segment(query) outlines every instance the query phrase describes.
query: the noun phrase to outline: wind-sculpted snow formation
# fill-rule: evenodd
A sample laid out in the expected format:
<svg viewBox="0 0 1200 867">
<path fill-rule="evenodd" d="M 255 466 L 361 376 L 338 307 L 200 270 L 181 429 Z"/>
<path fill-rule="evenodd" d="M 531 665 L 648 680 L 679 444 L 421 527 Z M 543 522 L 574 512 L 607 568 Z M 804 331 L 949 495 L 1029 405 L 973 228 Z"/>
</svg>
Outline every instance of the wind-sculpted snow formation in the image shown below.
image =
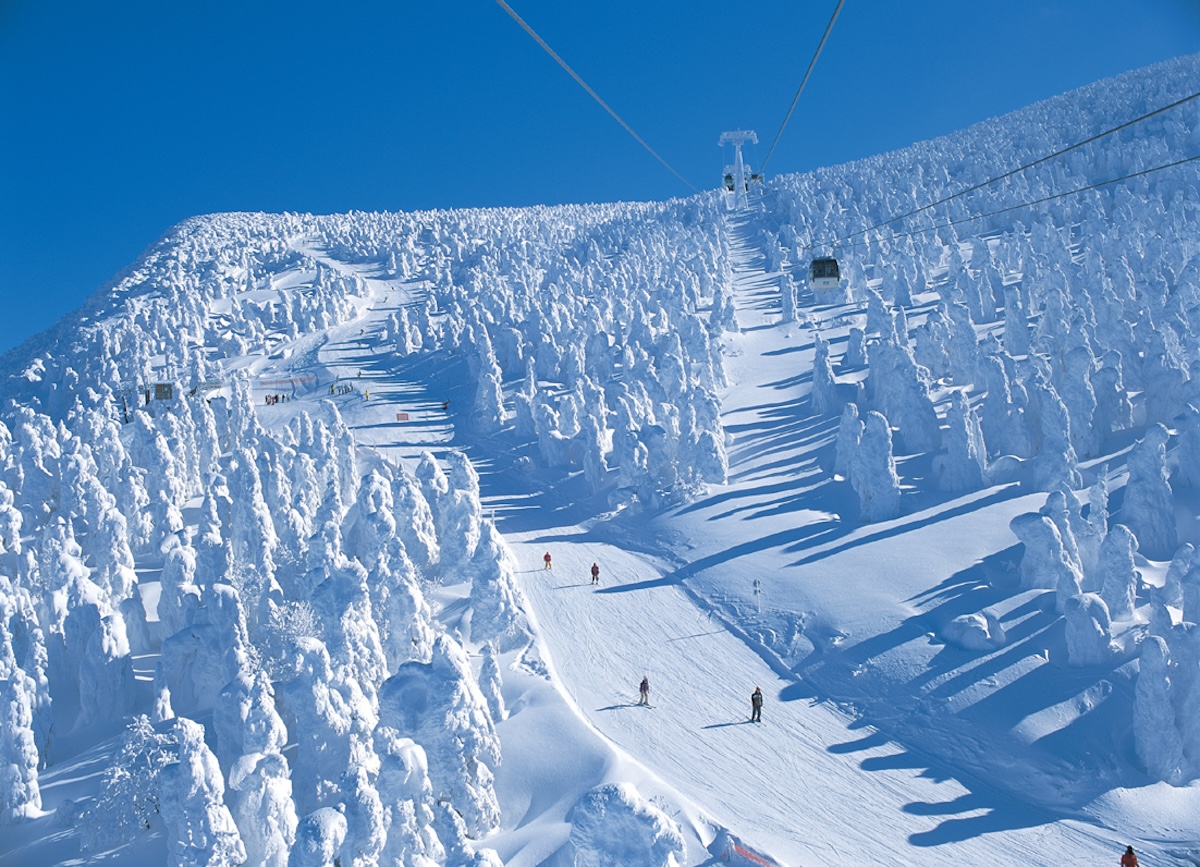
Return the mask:
<svg viewBox="0 0 1200 867">
<path fill-rule="evenodd" d="M 171 863 L 499 864 L 487 841 L 504 825 L 495 777 L 505 758 L 496 728 L 512 711 L 501 690 L 506 668 L 545 675 L 516 560 L 467 454 L 503 454 L 515 440 L 528 445 L 508 470 L 571 480 L 571 493 L 609 516 L 657 516 L 730 481 L 732 439 L 722 421 L 728 343 L 741 335 L 730 226 L 717 193 L 663 203 L 327 216 L 224 213 L 181 222 L 81 311 L 7 356 L 0 435 L 0 821 L 16 824 L 56 808 L 89 852 L 103 852 L 157 834 Z M 1045 507 L 1011 517 L 1010 545 L 1024 546 L 1009 588 L 1061 620 L 1062 666 L 1115 669 L 1137 685 L 1123 693 L 1137 720 L 1129 739 L 1137 760 L 1114 760 L 1113 786 L 1147 775 L 1178 785 L 1200 777 L 1200 685 L 1193 632 L 1200 617 L 1200 564 L 1175 516 L 1196 481 L 1200 434 L 1200 186 L 1190 165 L 1056 199 L 1050 196 L 1177 160 L 1197 147 L 1185 112 L 1167 114 L 909 219 L 902 232 L 872 227 L 1188 93 L 1200 61 L 1186 58 L 1081 90 L 896 153 L 773 181 L 746 222 L 774 280 L 780 323 L 812 330 L 810 413 L 835 421 L 827 481 L 853 492 L 844 522 L 898 522 L 930 503 L 1014 485 L 1045 496 Z M 470 449 L 433 449 L 399 459 L 357 440 L 339 399 L 366 387 L 326 361 L 331 346 L 357 348 L 361 364 L 436 366 L 448 391 L 440 410 Z M 680 829 L 629 785 L 605 785 L 578 801 L 568 822 L 577 863 L 674 864 L 685 855 Z M 101 793 L 73 805 L 47 804 L 38 782 L 64 743 L 110 742 Z M 1003 652 L 1013 635 L 993 606 L 946 619 L 935 632 L 961 653 Z M 837 297 L 813 298 L 801 283 L 812 245 L 838 240 L 844 278 Z M 764 637 L 765 650 L 791 660 L 798 638 Z"/>
</svg>

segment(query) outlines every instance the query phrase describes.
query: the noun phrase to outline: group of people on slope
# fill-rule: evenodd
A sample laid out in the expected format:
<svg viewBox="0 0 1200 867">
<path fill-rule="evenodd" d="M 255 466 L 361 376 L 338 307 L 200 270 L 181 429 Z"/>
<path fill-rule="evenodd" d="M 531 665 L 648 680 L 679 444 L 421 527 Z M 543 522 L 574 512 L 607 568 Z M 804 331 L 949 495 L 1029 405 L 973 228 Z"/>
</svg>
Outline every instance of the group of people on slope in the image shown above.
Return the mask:
<svg viewBox="0 0 1200 867">
<path fill-rule="evenodd" d="M 750 696 L 751 713 L 750 722 L 761 722 L 764 697 L 761 688 L 756 686 Z M 639 697 L 637 705 L 651 707 L 649 698 L 650 688 L 648 675 L 644 675 L 638 687 Z M 1138 860 L 1132 846 L 1128 846 L 1126 851 L 1120 859 L 1120 867 L 1138 867 Z M 599 584 L 600 567 L 594 562 L 590 568 L 591 582 L 594 586 Z M 544 569 L 552 569 L 552 556 L 548 551 L 543 555 Z"/>
<path fill-rule="evenodd" d="M 756 686 L 750 698 L 751 706 L 751 714 L 750 721 L 755 722 L 761 722 L 761 717 L 763 701 L 763 695 L 760 687 Z M 639 699 L 637 705 L 642 706 L 649 706 L 649 682 L 648 675 L 643 677 L 639 685 Z M 590 569 L 591 585 L 600 585 L 600 567 L 594 561 Z M 551 554 L 548 550 L 543 556 L 544 570 L 553 570 L 553 559 Z"/>
<path fill-rule="evenodd" d="M 760 687 L 756 686 L 750 697 L 751 707 L 751 714 L 750 721 L 755 722 L 761 722 L 761 717 L 763 702 L 763 694 Z M 639 695 L 638 706 L 649 706 L 649 682 L 648 675 L 644 675 L 639 685 Z"/>
<path fill-rule="evenodd" d="M 599 585 L 600 567 L 594 562 L 591 567 L 590 572 L 592 585 Z M 552 556 L 548 551 L 543 555 L 544 570 L 553 570 L 553 565 Z"/>
</svg>

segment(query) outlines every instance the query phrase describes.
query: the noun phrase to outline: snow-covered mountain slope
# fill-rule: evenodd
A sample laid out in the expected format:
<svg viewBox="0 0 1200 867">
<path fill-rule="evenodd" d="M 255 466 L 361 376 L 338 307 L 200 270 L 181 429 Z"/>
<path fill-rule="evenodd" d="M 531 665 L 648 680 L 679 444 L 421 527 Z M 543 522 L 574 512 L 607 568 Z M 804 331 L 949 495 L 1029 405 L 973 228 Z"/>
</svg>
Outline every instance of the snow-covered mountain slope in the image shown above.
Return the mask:
<svg viewBox="0 0 1200 867">
<path fill-rule="evenodd" d="M 350 864 L 1079 863 L 1114 858 L 1131 841 L 1157 863 L 1191 863 L 1200 849 L 1197 819 L 1200 561 L 1194 563 L 1200 448 L 1200 196 L 1196 161 L 1160 168 L 1200 154 L 1194 101 L 899 222 L 879 225 L 1191 94 L 1200 56 L 1124 75 L 896 153 L 772 181 L 747 211 L 731 212 L 718 192 L 672 202 L 405 214 L 221 214 L 181 223 L 73 317 L 6 356 L 0 451 L 0 862 L 129 862 Z M 804 276 L 813 252 L 839 256 L 842 287 L 815 295 Z M 748 721 L 753 687 L 766 693 L 762 723 Z M 636 706 L 645 675 L 652 707 Z"/>
</svg>

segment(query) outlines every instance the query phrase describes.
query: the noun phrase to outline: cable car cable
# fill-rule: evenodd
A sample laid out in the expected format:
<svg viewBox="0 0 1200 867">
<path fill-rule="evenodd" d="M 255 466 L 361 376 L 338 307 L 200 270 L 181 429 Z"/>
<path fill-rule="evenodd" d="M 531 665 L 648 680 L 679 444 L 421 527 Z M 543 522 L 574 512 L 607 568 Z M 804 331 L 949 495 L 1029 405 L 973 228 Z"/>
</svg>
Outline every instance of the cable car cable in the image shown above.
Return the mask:
<svg viewBox="0 0 1200 867">
<path fill-rule="evenodd" d="M 1000 175 L 976 184 L 944 198 L 882 222 L 839 238 L 833 242 L 835 244 L 875 230 L 931 209 L 989 185 L 1013 176 L 1021 172 L 1120 131 L 1200 97 L 1200 91 L 1105 131 Z"/>
<path fill-rule="evenodd" d="M 919 236 L 926 233 L 1044 203 L 1135 178 L 1194 162 L 1200 161 L 1200 155 L 1196 155 L 1115 178 L 1091 184 L 1069 191 L 1009 206 L 985 213 L 955 219 L 941 224 L 907 232 L 893 233 L 887 240 Z M 869 246 L 872 242 L 869 239 L 842 245 L 849 248 Z M 812 249 L 820 245 L 810 244 L 798 249 Z"/>
<path fill-rule="evenodd" d="M 844 4 L 844 0 L 839 0 L 837 5 L 813 56 L 806 72 L 767 154 L 759 170 L 760 174 L 765 172 L 766 167 L 785 128 L 793 113 L 802 92 L 813 71 L 818 58 L 829 36 L 841 9 Z"/>
<path fill-rule="evenodd" d="M 512 8 L 505 0 L 495 0 L 508 14 L 519 25 L 611 116 L 643 147 L 659 162 L 694 192 L 701 192 L 698 188 L 692 184 L 652 148 L 549 46 Z"/>
</svg>

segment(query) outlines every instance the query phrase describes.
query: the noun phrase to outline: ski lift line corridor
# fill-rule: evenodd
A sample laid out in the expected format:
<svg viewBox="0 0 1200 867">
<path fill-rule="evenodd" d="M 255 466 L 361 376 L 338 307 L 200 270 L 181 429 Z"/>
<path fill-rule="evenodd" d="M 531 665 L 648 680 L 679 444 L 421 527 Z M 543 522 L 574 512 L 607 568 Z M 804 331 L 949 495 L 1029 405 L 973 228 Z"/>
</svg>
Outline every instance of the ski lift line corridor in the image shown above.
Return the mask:
<svg viewBox="0 0 1200 867">
<path fill-rule="evenodd" d="M 877 853 L 873 863 L 904 864 L 905 842 L 928 832 L 940 820 L 911 810 L 911 804 L 977 803 L 981 810 L 1009 808 L 1008 798 L 970 789 L 951 769 L 918 755 L 881 734 L 865 739 L 873 731 L 834 704 L 807 694 L 771 654 L 693 586 L 712 570 L 723 580 L 744 580 L 778 567 L 771 545 L 746 552 L 728 549 L 689 564 L 686 579 L 639 554 L 598 540 L 578 527 L 544 527 L 535 531 L 504 533 L 518 562 L 518 579 L 535 620 L 550 670 L 582 720 L 667 784 L 685 793 L 712 820 L 784 864 L 861 864 L 865 853 Z M 737 344 L 734 392 L 754 391 L 753 384 L 770 380 L 745 365 L 778 371 L 777 353 L 789 344 L 778 324 L 778 305 L 760 305 L 759 296 L 776 277 L 763 269 L 742 215 L 730 215 L 735 300 L 744 333 L 729 338 Z M 1012 805 L 1022 818 L 1002 835 L 979 834 L 925 851 L 926 863 L 995 863 L 999 860 L 1037 863 L 1046 841 L 1045 824 L 1052 821 L 1061 847 L 1091 856 L 1104 847 L 1082 823 L 1045 816 L 1035 807 Z M 797 784 L 859 793 L 871 811 L 851 809 L 835 799 L 796 799 Z M 761 724 L 750 723 L 750 693 L 759 685 L 766 697 Z M 638 682 L 649 675 L 651 709 L 638 707 Z M 799 402 L 806 388 L 797 381 L 789 384 L 782 400 Z M 742 412 L 764 413 L 756 398 L 743 396 Z M 601 564 L 601 587 L 588 585 L 591 563 Z M 554 570 L 540 568 L 544 552 L 553 554 Z M 722 546 L 720 527 L 708 542 Z M 835 748 L 852 742 L 852 751 Z"/>
</svg>

